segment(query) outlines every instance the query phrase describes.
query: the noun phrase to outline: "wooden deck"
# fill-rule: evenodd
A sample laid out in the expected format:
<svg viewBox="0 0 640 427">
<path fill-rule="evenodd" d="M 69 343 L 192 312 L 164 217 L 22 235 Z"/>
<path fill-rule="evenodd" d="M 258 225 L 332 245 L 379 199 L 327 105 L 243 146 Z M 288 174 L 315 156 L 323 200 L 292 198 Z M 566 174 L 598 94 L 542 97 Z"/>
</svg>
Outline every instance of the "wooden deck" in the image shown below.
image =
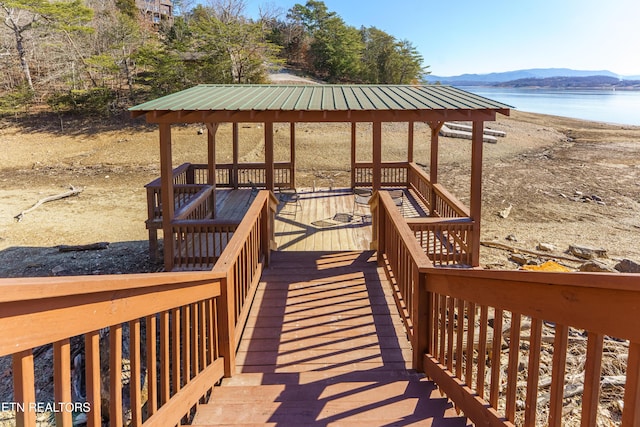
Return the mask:
<svg viewBox="0 0 640 427">
<path fill-rule="evenodd" d="M 457 415 L 450 402 L 437 392 L 434 384 L 408 369 L 411 357 L 411 349 L 382 271 L 377 268 L 372 252 L 289 252 L 274 252 L 270 268 L 264 272 L 237 355 L 236 375 L 215 388 L 209 403 L 199 407 L 192 425 L 231 425 L 311 426 L 348 425 L 362 426 L 411 425 L 466 426 L 466 419 Z"/>
<path fill-rule="evenodd" d="M 309 188 L 300 188 L 298 192 L 299 204 L 292 202 L 279 202 L 275 225 L 275 237 L 279 251 L 324 251 L 369 250 L 371 239 L 371 219 L 368 207 L 358 205 L 354 210 L 354 196 L 351 189 L 345 188 L 313 190 Z M 218 190 L 217 197 L 218 217 L 239 221 L 245 211 L 251 190 Z M 398 208 L 406 218 L 427 216 L 425 206 L 418 202 L 410 190 L 404 189 L 402 203 Z"/>
</svg>

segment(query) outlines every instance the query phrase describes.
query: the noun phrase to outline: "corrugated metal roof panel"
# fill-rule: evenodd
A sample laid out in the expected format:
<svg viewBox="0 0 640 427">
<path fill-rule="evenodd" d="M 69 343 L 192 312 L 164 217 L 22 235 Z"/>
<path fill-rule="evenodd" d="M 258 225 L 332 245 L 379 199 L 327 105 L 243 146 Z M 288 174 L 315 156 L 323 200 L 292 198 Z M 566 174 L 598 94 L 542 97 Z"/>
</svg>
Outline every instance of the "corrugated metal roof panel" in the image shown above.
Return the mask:
<svg viewBox="0 0 640 427">
<path fill-rule="evenodd" d="M 329 111 L 362 110 L 371 111 L 416 110 L 483 109 L 498 110 L 511 109 L 511 106 L 453 87 L 436 85 L 412 86 L 406 85 L 219 85 L 200 85 L 132 107 L 130 111 L 144 112 L 149 111 Z"/>
</svg>

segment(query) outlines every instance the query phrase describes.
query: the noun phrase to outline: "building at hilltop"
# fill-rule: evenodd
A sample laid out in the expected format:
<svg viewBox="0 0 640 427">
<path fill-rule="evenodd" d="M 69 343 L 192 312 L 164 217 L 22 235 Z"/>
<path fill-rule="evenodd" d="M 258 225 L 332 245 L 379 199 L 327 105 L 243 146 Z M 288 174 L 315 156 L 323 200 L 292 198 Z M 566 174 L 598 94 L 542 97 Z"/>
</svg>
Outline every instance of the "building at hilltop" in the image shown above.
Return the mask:
<svg viewBox="0 0 640 427">
<path fill-rule="evenodd" d="M 171 0 L 136 0 L 136 5 L 143 14 L 145 18 L 155 24 L 159 24 L 161 22 L 166 20 L 171 21 L 173 20 L 173 5 Z"/>
</svg>

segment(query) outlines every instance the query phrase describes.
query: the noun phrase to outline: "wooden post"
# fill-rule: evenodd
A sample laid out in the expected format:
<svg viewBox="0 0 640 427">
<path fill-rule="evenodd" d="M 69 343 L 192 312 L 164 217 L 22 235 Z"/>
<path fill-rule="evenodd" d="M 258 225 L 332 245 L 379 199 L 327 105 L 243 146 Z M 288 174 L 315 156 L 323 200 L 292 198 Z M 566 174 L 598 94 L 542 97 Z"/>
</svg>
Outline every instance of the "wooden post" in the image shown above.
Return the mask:
<svg viewBox="0 0 640 427">
<path fill-rule="evenodd" d="M 260 225 L 261 229 L 260 231 L 261 237 L 260 246 L 261 244 L 261 250 L 264 255 L 265 268 L 270 265 L 270 257 L 272 236 L 271 219 L 271 200 L 270 196 L 268 196 L 262 208 L 261 221 Z"/>
<path fill-rule="evenodd" d="M 480 121 L 474 121 L 472 129 L 472 149 L 471 170 L 470 203 L 470 210 L 471 218 L 474 222 L 472 232 L 471 247 L 471 263 L 474 268 L 480 265 L 479 257 L 480 247 L 481 206 L 482 194 L 482 167 L 483 145 L 483 130 L 484 122 Z"/>
<path fill-rule="evenodd" d="M 239 178 L 238 175 L 239 149 L 239 134 L 238 123 L 233 122 L 232 127 L 232 163 L 233 163 L 230 180 L 230 183 L 234 189 L 238 189 Z"/>
<path fill-rule="evenodd" d="M 376 243 L 377 257 L 377 262 L 378 266 L 384 266 L 384 255 L 386 251 L 385 239 L 386 237 L 386 219 L 387 213 L 380 200 L 379 194 L 373 197 L 375 197 L 374 211 L 372 211 L 372 230 L 375 233 L 374 238 Z"/>
<path fill-rule="evenodd" d="M 408 140 L 407 155 L 407 159 L 408 163 L 412 163 L 414 160 L 414 122 L 409 122 L 408 125 Z"/>
<path fill-rule="evenodd" d="M 208 174 L 207 178 L 208 184 L 213 186 L 213 190 L 214 190 L 211 194 L 211 204 L 212 208 L 211 217 L 214 218 L 216 217 L 216 165 L 216 135 L 218 124 L 217 123 L 213 124 L 207 124 L 208 132 Z"/>
<path fill-rule="evenodd" d="M 429 171 L 430 175 L 430 181 L 431 187 L 429 204 L 430 216 L 435 216 L 436 195 L 432 185 L 438 184 L 438 170 L 439 132 L 445 122 L 428 122 L 431 130 L 430 153 L 430 167 Z"/>
<path fill-rule="evenodd" d="M 295 160 L 296 156 L 295 149 L 295 122 L 291 122 L 290 125 L 290 179 L 292 188 L 296 188 L 295 177 L 295 169 L 296 171 Z"/>
<path fill-rule="evenodd" d="M 381 176 L 382 154 L 382 129 L 381 122 L 374 122 L 373 125 L 373 190 L 376 191 L 381 188 Z"/>
<path fill-rule="evenodd" d="M 172 271 L 174 260 L 174 247 L 172 227 L 171 223 L 174 217 L 175 209 L 173 180 L 172 157 L 171 134 L 171 125 L 167 123 L 162 123 L 159 125 L 160 147 L 160 161 L 161 183 L 162 216 L 163 226 L 164 252 L 164 262 L 166 271 Z"/>
<path fill-rule="evenodd" d="M 430 293 L 426 290 L 426 274 L 420 272 L 418 268 L 414 265 L 413 280 L 413 305 L 412 309 L 413 331 L 413 369 L 419 372 L 424 372 L 424 355 L 431 352 L 430 346 L 431 340 L 431 326 L 430 322 L 432 309 Z"/>
<path fill-rule="evenodd" d="M 357 159 L 356 155 L 357 125 L 354 121 L 351 124 L 351 189 L 355 188 L 356 168 L 356 159 Z"/>
<path fill-rule="evenodd" d="M 235 371 L 235 357 L 236 353 L 235 332 L 235 299 L 234 295 L 233 270 L 230 268 L 227 272 L 227 277 L 221 280 L 221 299 L 219 319 L 219 335 L 220 339 L 221 355 L 224 359 L 224 376 L 228 378 L 234 375 Z"/>
<path fill-rule="evenodd" d="M 274 192 L 274 147 L 273 126 L 273 122 L 264 122 L 265 154 L 265 180 L 266 188 Z"/>
</svg>

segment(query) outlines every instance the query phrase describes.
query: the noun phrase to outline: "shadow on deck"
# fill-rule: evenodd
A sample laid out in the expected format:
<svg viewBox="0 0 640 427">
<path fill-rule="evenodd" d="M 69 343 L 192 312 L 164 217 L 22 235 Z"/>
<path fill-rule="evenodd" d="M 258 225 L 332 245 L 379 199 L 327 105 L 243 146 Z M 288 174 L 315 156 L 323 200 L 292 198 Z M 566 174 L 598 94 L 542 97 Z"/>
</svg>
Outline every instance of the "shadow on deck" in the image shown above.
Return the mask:
<svg viewBox="0 0 640 427">
<path fill-rule="evenodd" d="M 288 426 L 365 425 L 419 425 L 464 426 L 467 420 L 459 417 L 449 401 L 441 396 L 432 382 L 410 370 L 411 349 L 383 272 L 378 269 L 372 252 L 353 251 L 349 252 L 275 252 L 270 266 L 263 274 L 236 358 L 236 375 L 223 381 L 222 387 L 216 387 L 208 404 L 200 406 L 193 425 L 243 424 Z"/>
</svg>

